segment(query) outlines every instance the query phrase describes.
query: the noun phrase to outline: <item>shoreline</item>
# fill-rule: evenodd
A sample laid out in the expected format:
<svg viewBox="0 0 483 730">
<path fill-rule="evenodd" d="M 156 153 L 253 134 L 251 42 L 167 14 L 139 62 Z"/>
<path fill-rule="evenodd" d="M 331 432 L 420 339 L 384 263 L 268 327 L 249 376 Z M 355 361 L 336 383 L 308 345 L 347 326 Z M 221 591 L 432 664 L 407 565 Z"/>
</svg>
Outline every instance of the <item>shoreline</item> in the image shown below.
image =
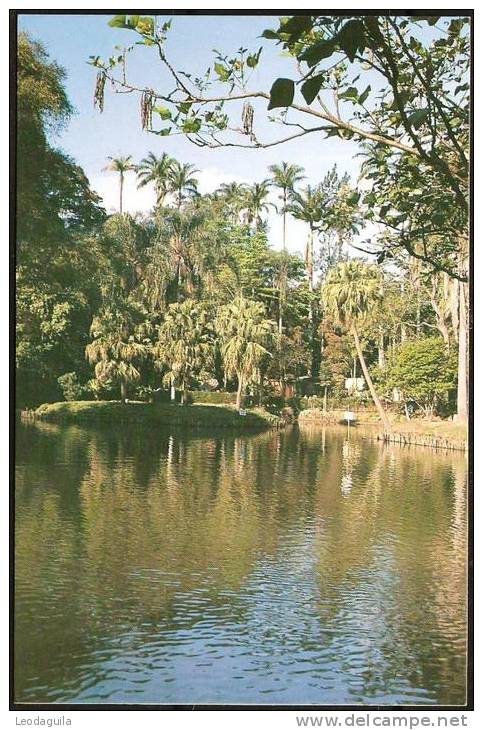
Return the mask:
<svg viewBox="0 0 483 730">
<path fill-rule="evenodd" d="M 281 428 L 287 424 L 281 417 L 259 408 L 245 410 L 246 415 L 242 416 L 232 407 L 228 405 L 198 404 L 183 405 L 175 404 L 154 404 L 135 401 L 124 403 L 120 401 L 67 401 L 63 402 L 41 404 L 37 409 L 20 411 L 20 417 L 23 422 L 41 421 L 62 424 L 79 424 L 84 425 L 135 423 L 142 423 L 154 426 L 169 426 L 170 428 L 197 429 L 209 428 L 222 429 L 228 428 L 240 431 L 261 431 L 272 428 Z"/>
<path fill-rule="evenodd" d="M 241 432 L 256 432 L 285 427 L 289 421 L 262 408 L 247 409 L 242 417 L 232 405 L 199 403 L 182 406 L 178 404 L 156 404 L 134 401 L 124 404 L 119 401 L 66 401 L 42 404 L 36 409 L 20 411 L 20 419 L 25 422 L 39 421 L 60 424 L 76 424 L 85 425 L 141 423 L 158 427 L 180 428 L 186 430 L 212 430 L 229 429 Z M 468 452 L 468 440 L 466 427 L 451 421 L 428 421 L 415 419 L 409 422 L 393 419 L 391 433 L 381 433 L 379 420 L 372 412 L 356 414 L 351 427 L 355 429 L 364 428 L 366 438 L 376 441 L 406 446 L 410 445 L 464 452 Z M 309 409 L 300 412 L 292 422 L 301 426 L 345 426 L 344 411 L 338 410 L 324 412 L 319 409 Z"/>
<path fill-rule="evenodd" d="M 367 428 L 365 436 L 373 440 L 405 446 L 411 445 L 466 452 L 468 451 L 468 434 L 466 426 L 450 421 L 439 420 L 429 421 L 422 419 L 414 419 L 410 421 L 392 418 L 392 431 L 386 434 L 382 432 L 379 418 L 372 412 L 355 413 L 356 418 L 352 423 L 353 428 Z M 310 409 L 299 414 L 299 424 L 308 426 L 337 425 L 347 426 L 343 410 L 336 410 L 324 412 L 319 409 Z"/>
</svg>

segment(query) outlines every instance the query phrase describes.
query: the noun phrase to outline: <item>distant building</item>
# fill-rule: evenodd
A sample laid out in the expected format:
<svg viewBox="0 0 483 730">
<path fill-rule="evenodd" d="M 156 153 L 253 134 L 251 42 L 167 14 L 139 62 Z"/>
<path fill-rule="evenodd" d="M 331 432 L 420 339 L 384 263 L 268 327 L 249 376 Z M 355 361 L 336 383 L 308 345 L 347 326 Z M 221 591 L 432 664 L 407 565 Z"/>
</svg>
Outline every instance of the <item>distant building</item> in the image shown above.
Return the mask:
<svg viewBox="0 0 483 730">
<path fill-rule="evenodd" d="M 357 378 L 349 378 L 345 379 L 345 388 L 349 393 L 358 392 L 362 392 L 365 388 L 365 382 L 364 378 L 359 377 Z"/>
</svg>

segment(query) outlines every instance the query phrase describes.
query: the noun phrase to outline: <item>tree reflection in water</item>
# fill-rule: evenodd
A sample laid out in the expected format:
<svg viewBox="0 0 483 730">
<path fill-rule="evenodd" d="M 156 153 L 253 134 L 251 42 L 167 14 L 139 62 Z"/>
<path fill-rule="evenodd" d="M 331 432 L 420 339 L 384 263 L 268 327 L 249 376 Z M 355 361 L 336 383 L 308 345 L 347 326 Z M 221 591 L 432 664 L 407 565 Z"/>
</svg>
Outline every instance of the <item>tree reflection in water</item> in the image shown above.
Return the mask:
<svg viewBox="0 0 483 730">
<path fill-rule="evenodd" d="M 27 701 L 133 701 L 176 702 L 218 701 L 350 703 L 463 703 L 465 699 L 466 593 L 466 461 L 462 455 L 375 444 L 343 429 L 290 429 L 253 436 L 185 436 L 139 429 L 84 430 L 75 427 L 58 428 L 41 424 L 18 428 L 16 501 L 16 699 Z"/>
</svg>

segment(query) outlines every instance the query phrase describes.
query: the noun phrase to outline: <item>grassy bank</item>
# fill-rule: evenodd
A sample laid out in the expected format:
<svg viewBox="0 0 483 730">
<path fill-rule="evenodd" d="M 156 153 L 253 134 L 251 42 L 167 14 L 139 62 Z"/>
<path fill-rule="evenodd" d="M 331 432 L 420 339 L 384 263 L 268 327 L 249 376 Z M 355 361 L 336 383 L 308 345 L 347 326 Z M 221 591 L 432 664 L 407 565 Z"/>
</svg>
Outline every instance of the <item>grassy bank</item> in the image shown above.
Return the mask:
<svg viewBox="0 0 483 730">
<path fill-rule="evenodd" d="M 262 409 L 252 409 L 247 411 L 246 416 L 241 416 L 233 407 L 201 404 L 182 406 L 175 404 L 151 404 L 139 402 L 122 403 L 118 401 L 70 401 L 44 404 L 33 411 L 24 412 L 23 417 L 43 420 L 56 423 L 72 423 L 87 424 L 110 423 L 114 424 L 135 422 L 161 427 L 179 427 L 184 429 L 197 428 L 227 428 L 241 430 L 262 430 L 283 425 L 282 419 Z"/>
<path fill-rule="evenodd" d="M 409 421 L 404 418 L 390 414 L 392 434 L 384 439 L 388 441 L 404 444 L 411 444 L 462 450 L 466 450 L 468 434 L 466 425 L 447 420 L 429 420 L 415 418 Z M 344 423 L 344 410 L 336 410 L 324 412 L 320 409 L 313 408 L 300 412 L 299 417 L 299 424 L 333 424 Z M 362 411 L 354 414 L 356 418 L 355 425 L 373 427 L 374 437 L 382 440 L 381 423 L 377 413 L 369 411 Z"/>
</svg>

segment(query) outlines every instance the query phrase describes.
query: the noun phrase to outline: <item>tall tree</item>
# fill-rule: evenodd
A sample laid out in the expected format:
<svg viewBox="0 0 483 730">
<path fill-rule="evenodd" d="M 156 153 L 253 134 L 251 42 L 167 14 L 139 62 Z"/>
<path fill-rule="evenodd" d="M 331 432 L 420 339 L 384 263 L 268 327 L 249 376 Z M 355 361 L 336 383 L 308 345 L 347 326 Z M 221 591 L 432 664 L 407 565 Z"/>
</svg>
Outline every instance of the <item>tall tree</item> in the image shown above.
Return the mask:
<svg viewBox="0 0 483 730">
<path fill-rule="evenodd" d="M 304 169 L 298 165 L 282 162 L 280 165 L 274 164 L 269 167 L 270 172 L 272 173 L 271 182 L 273 186 L 279 189 L 281 204 L 279 211 L 282 216 L 282 236 L 283 252 L 286 252 L 286 216 L 288 211 L 288 207 L 289 194 L 294 192 L 296 184 L 304 178 Z M 282 259 L 280 259 L 278 270 L 279 304 L 279 315 L 278 320 L 279 334 L 281 338 L 283 328 L 283 308 L 286 296 L 287 278 L 287 268 Z"/>
<path fill-rule="evenodd" d="M 295 186 L 304 179 L 304 168 L 298 165 L 282 162 L 280 165 L 274 164 L 268 168 L 272 174 L 271 181 L 274 186 L 280 190 L 280 197 L 281 201 L 280 212 L 282 216 L 283 233 L 282 234 L 283 250 L 286 251 L 286 222 L 287 206 L 289 198 L 289 194 L 295 190 Z"/>
<path fill-rule="evenodd" d="M 103 169 L 103 171 L 107 171 L 114 172 L 119 174 L 119 213 L 123 214 L 123 192 L 125 176 L 127 172 L 135 170 L 135 166 L 132 160 L 132 155 L 115 157 L 108 156 L 109 163 Z"/>
<path fill-rule="evenodd" d="M 187 386 L 190 378 L 194 377 L 204 368 L 210 367 L 213 363 L 213 339 L 208 323 L 208 314 L 205 307 L 189 299 L 181 303 L 174 303 L 170 305 L 159 331 L 159 337 L 154 349 L 154 354 L 159 368 L 167 368 L 164 378 L 165 383 L 175 387 L 179 386 L 181 390 L 181 403 L 186 404 Z"/>
<path fill-rule="evenodd" d="M 64 69 L 50 59 L 44 47 L 24 33 L 20 33 L 18 40 L 17 79 L 16 220 L 16 289 L 17 385 L 19 402 L 29 406 L 58 397 L 57 378 L 67 372 L 88 373 L 83 356 L 92 313 L 99 305 L 99 277 L 105 265 L 105 259 L 99 247 L 97 231 L 106 217 L 99 198 L 91 189 L 83 171 L 68 155 L 53 145 L 53 138 L 67 123 L 72 110 L 64 87 L 66 75 Z"/>
<path fill-rule="evenodd" d="M 360 341 L 359 330 L 367 317 L 383 296 L 383 279 L 378 268 L 358 260 L 352 260 L 340 264 L 328 274 L 322 289 L 322 297 L 324 306 L 334 320 L 349 330 L 354 339 L 355 348 L 371 395 L 384 427 L 388 433 L 391 429 L 389 420 L 376 391 L 367 367 Z"/>
<path fill-rule="evenodd" d="M 274 323 L 266 319 L 264 307 L 261 303 L 238 297 L 231 303 L 221 308 L 216 320 L 216 329 L 221 342 L 221 353 L 226 374 L 230 377 L 235 375 L 238 382 L 236 408 L 240 409 L 243 404 L 243 398 L 246 386 L 250 383 L 254 383 L 260 381 L 260 368 L 263 360 L 269 357 L 270 353 L 266 347 L 269 343 L 273 333 Z"/>
<path fill-rule="evenodd" d="M 323 203 L 319 186 L 306 186 L 301 192 L 293 191 L 290 196 L 290 201 L 287 207 L 288 212 L 295 218 L 306 223 L 309 229 L 305 253 L 306 270 L 308 283 L 310 291 L 314 291 L 314 235 L 319 227 L 323 212 Z"/>
<path fill-rule="evenodd" d="M 181 163 L 175 160 L 172 164 L 168 176 L 168 191 L 174 195 L 176 203 L 178 209 L 180 209 L 184 200 L 194 198 L 198 193 L 198 184 L 196 176 L 197 170 L 191 163 Z"/>
<path fill-rule="evenodd" d="M 137 341 L 133 333 L 133 308 L 114 304 L 110 304 L 103 307 L 93 320 L 90 333 L 94 340 L 86 346 L 86 357 L 90 364 L 95 364 L 95 376 L 101 385 L 116 385 L 120 387 L 121 400 L 125 403 L 129 386 L 140 380 L 140 372 L 137 364 L 148 355 L 146 345 Z"/>
<path fill-rule="evenodd" d="M 168 184 L 170 172 L 173 162 L 167 153 L 163 153 L 160 157 L 156 157 L 155 153 L 149 152 L 147 157 L 142 159 L 136 168 L 139 188 L 144 187 L 149 184 L 154 184 L 156 195 L 156 202 L 158 206 L 162 206 L 168 191 Z"/>
<path fill-rule="evenodd" d="M 249 226 L 254 225 L 256 229 L 261 227 L 263 222 L 263 214 L 268 212 L 270 207 L 276 207 L 267 200 L 270 193 L 269 180 L 264 180 L 247 187 L 244 196 L 245 220 Z"/>
<path fill-rule="evenodd" d="M 246 185 L 242 183 L 232 182 L 228 183 L 222 183 L 216 192 L 217 195 L 222 199 L 226 206 L 229 217 L 232 225 L 236 225 L 239 221 L 245 197 L 246 189 Z"/>
</svg>

